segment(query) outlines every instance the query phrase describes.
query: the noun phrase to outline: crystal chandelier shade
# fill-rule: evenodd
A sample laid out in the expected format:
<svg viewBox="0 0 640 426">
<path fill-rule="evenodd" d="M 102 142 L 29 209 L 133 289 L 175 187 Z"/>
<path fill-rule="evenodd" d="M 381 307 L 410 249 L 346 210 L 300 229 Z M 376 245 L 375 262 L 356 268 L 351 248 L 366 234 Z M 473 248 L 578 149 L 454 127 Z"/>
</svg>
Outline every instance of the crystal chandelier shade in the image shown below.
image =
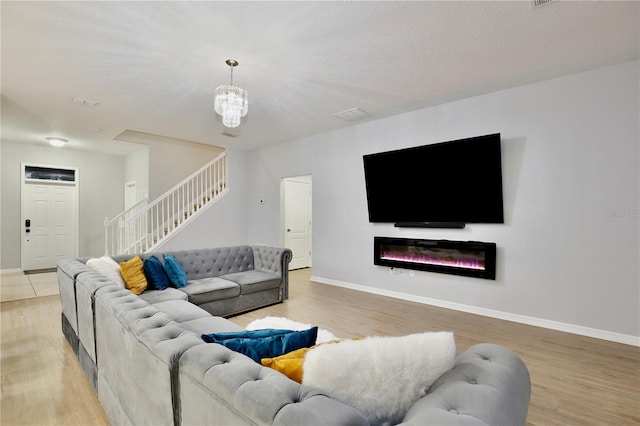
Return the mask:
<svg viewBox="0 0 640 426">
<path fill-rule="evenodd" d="M 225 62 L 231 67 L 231 77 L 230 84 L 217 87 L 215 91 L 215 97 L 214 108 L 217 113 L 222 116 L 223 125 L 230 128 L 238 127 L 241 123 L 241 118 L 247 114 L 248 110 L 248 100 L 247 91 L 240 87 L 233 85 L 233 68 L 239 63 L 231 58 Z"/>
</svg>

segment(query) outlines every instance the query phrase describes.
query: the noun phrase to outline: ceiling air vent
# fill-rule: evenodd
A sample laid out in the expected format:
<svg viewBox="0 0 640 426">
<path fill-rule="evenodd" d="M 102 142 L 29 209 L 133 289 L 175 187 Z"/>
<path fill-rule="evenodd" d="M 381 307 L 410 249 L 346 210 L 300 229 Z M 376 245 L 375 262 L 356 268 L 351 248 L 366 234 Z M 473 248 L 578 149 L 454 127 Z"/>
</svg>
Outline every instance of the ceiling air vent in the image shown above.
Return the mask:
<svg viewBox="0 0 640 426">
<path fill-rule="evenodd" d="M 337 113 L 333 114 L 334 117 L 341 119 L 348 122 L 355 122 L 371 117 L 371 114 L 359 108 L 353 108 Z"/>
<path fill-rule="evenodd" d="M 225 131 L 220 134 L 228 137 L 235 138 L 237 135 L 227 131 Z"/>
<path fill-rule="evenodd" d="M 531 5 L 532 9 L 534 9 L 540 7 L 541 7 L 552 2 L 554 0 L 531 0 Z"/>
<path fill-rule="evenodd" d="M 78 97 L 73 97 L 72 99 L 73 103 L 89 107 L 94 107 L 98 105 L 98 101 L 89 99 L 86 99 Z"/>
</svg>

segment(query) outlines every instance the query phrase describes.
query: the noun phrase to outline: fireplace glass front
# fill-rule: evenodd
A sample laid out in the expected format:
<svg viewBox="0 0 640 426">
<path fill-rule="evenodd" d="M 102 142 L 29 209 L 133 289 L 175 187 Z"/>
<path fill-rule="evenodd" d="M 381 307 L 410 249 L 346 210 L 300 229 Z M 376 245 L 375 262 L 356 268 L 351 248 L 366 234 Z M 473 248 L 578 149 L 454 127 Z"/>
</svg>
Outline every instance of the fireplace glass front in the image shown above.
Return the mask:
<svg viewBox="0 0 640 426">
<path fill-rule="evenodd" d="M 374 237 L 374 264 L 382 266 L 428 271 L 489 279 L 495 279 L 496 263 L 496 243 L 437 240 Z"/>
</svg>

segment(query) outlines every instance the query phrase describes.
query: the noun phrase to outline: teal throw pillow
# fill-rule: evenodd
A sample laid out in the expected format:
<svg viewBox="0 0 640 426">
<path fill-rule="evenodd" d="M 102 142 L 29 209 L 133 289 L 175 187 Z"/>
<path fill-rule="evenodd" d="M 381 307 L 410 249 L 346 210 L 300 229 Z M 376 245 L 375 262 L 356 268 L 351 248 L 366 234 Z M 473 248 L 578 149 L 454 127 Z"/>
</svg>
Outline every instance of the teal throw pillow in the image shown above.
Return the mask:
<svg viewBox="0 0 640 426">
<path fill-rule="evenodd" d="M 201 336 L 204 341 L 208 343 L 217 343 L 223 340 L 242 338 L 254 339 L 274 336 L 293 332 L 296 330 L 278 329 L 260 329 L 256 330 L 246 330 L 235 332 L 225 332 L 205 334 Z"/>
<path fill-rule="evenodd" d="M 184 288 L 187 284 L 187 275 L 186 273 L 178 261 L 172 255 L 164 255 L 164 269 L 170 281 L 174 286 L 178 288 Z"/>
<path fill-rule="evenodd" d="M 261 363 L 262 358 L 273 358 L 303 348 L 314 346 L 317 338 L 318 327 L 313 327 L 309 329 L 301 331 L 288 331 L 290 332 L 264 337 L 250 338 L 232 338 L 221 340 L 214 342 L 225 346 L 232 350 L 243 354 L 251 358 L 257 363 Z"/>
<path fill-rule="evenodd" d="M 162 262 L 155 256 L 151 256 L 149 259 L 145 259 L 143 263 L 143 269 L 150 289 L 159 290 L 165 290 L 169 285 L 169 280 L 165 272 Z"/>
</svg>

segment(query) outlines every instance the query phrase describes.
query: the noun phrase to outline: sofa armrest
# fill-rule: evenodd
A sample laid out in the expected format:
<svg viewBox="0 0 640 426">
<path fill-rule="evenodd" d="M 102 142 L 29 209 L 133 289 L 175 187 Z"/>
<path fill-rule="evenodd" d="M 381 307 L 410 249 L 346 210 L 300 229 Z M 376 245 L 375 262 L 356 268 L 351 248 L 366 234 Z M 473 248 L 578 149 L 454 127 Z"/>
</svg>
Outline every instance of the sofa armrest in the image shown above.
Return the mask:
<svg viewBox="0 0 640 426">
<path fill-rule="evenodd" d="M 425 396 L 418 401 L 408 412 L 401 425 L 525 425 L 531 393 L 531 384 L 528 370 L 523 361 L 514 353 L 508 349 L 498 345 L 484 343 L 473 346 L 457 356 L 454 367 L 439 378 L 431 387 Z"/>
<path fill-rule="evenodd" d="M 288 274 L 289 264 L 292 258 L 292 251 L 286 248 L 282 248 L 256 245 L 257 246 L 252 246 L 254 262 L 254 270 L 281 275 L 282 279 L 283 296 L 283 300 L 288 299 Z"/>
</svg>

